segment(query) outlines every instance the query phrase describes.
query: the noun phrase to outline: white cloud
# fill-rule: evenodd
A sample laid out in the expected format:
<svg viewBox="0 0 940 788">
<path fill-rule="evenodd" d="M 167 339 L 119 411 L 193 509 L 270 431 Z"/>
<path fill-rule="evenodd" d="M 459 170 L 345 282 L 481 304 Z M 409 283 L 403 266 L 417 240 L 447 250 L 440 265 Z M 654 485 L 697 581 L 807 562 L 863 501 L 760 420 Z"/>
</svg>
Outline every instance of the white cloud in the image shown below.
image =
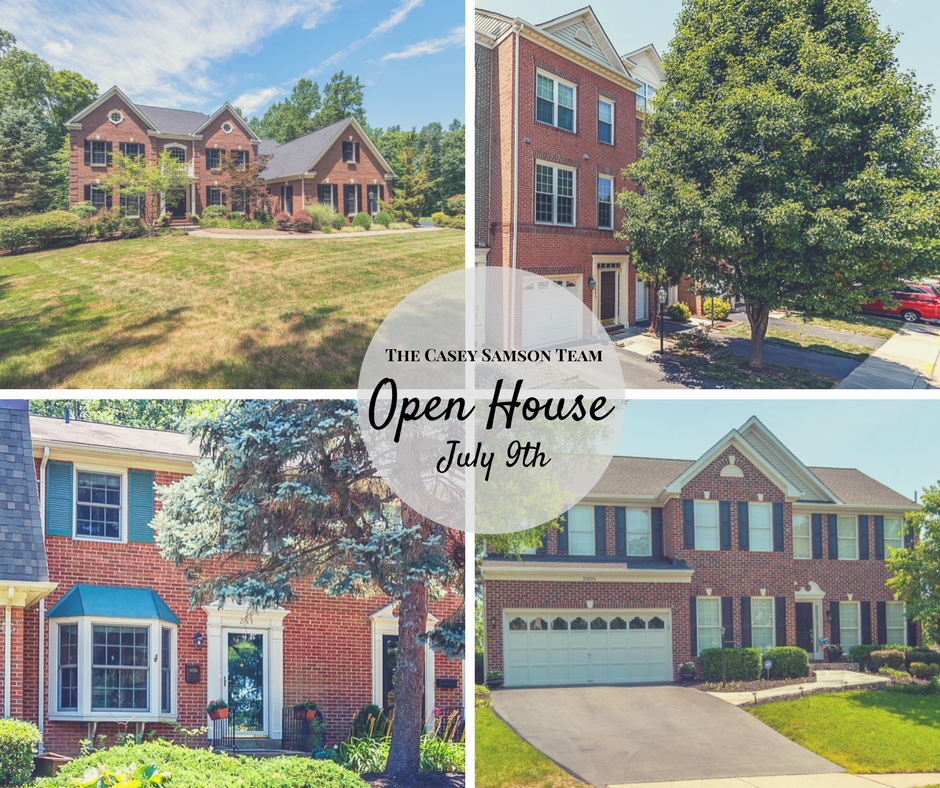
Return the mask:
<svg viewBox="0 0 940 788">
<path fill-rule="evenodd" d="M 231 103 L 248 115 L 254 114 L 260 108 L 265 107 L 277 97 L 284 93 L 284 88 L 277 86 L 273 86 L 243 92 Z"/>
<path fill-rule="evenodd" d="M 67 37 L 60 42 L 54 41 L 49 41 L 42 46 L 44 52 L 53 57 L 57 57 L 64 58 L 73 50 L 73 46 Z"/>
<path fill-rule="evenodd" d="M 453 30 L 450 36 L 442 38 L 430 39 L 410 45 L 399 51 L 385 54 L 379 61 L 383 63 L 387 61 L 413 58 L 437 53 L 446 49 L 465 44 L 465 28 L 461 27 Z"/>
</svg>

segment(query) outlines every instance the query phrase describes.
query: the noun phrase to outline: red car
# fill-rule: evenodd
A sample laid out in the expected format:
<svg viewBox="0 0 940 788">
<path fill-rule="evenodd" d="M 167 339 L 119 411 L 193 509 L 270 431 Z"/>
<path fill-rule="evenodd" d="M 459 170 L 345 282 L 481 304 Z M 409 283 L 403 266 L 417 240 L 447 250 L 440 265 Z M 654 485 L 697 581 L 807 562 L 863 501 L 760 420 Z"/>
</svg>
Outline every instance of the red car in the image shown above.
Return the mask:
<svg viewBox="0 0 940 788">
<path fill-rule="evenodd" d="M 903 286 L 891 291 L 891 300 L 895 302 L 895 306 L 888 306 L 881 300 L 876 300 L 860 307 L 861 311 L 898 315 L 905 321 L 913 323 L 921 319 L 932 321 L 940 321 L 940 286 L 922 284 L 908 283 Z"/>
</svg>

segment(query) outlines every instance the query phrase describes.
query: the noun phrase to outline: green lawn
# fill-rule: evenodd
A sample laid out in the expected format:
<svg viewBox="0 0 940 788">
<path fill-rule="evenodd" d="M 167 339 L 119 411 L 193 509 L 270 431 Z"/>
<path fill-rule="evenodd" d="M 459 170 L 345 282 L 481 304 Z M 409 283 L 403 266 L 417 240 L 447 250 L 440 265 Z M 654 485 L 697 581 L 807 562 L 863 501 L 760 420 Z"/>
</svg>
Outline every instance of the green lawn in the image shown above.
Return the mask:
<svg viewBox="0 0 940 788">
<path fill-rule="evenodd" d="M 818 695 L 796 700 L 766 704 L 751 709 L 752 714 L 785 736 L 825 758 L 842 766 L 852 773 L 940 772 L 940 697 L 907 695 L 889 691 L 861 691 Z"/>
<path fill-rule="evenodd" d="M 372 335 L 391 309 L 412 291 L 435 277 L 464 267 L 464 232 L 444 229 L 438 232 L 338 240 L 229 240 L 187 237 L 163 237 L 82 245 L 0 258 L 0 388 L 355 388 L 362 359 Z"/>
<path fill-rule="evenodd" d="M 783 366 L 765 363 L 761 372 L 745 371 L 739 367 L 747 360 L 732 354 L 693 368 L 696 373 L 740 388 L 757 389 L 830 389 L 837 383 L 838 379 L 817 374 L 801 368 Z"/>
<path fill-rule="evenodd" d="M 475 759 L 476 777 L 475 788 L 588 788 L 585 784 L 570 775 L 518 736 L 488 708 L 476 707 L 476 755 Z"/>
<path fill-rule="evenodd" d="M 791 312 L 789 317 L 784 319 L 798 324 L 803 323 L 829 329 L 861 334 L 880 338 L 889 339 L 904 325 L 902 321 L 859 314 L 855 315 L 836 316 L 813 313 Z"/>
<path fill-rule="evenodd" d="M 798 330 L 788 331 L 768 327 L 765 338 L 765 342 L 814 351 L 819 353 L 847 358 L 861 362 L 867 359 L 875 348 L 798 332 Z M 739 323 L 721 332 L 725 335 L 750 339 L 751 335 L 750 325 L 746 323 Z"/>
</svg>

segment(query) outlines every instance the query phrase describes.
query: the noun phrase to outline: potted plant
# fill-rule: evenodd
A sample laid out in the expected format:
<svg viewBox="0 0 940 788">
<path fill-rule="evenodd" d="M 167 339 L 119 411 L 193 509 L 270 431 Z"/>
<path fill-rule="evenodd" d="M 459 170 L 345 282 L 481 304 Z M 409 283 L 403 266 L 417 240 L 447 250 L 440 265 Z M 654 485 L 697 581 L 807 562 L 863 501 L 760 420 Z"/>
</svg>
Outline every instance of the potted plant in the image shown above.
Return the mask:
<svg viewBox="0 0 940 788">
<path fill-rule="evenodd" d="M 294 705 L 294 719 L 301 719 L 312 720 L 316 719 L 318 708 L 316 703 L 312 701 L 303 701 Z"/>
<path fill-rule="evenodd" d="M 694 680 L 696 672 L 696 666 L 694 662 L 689 661 L 679 665 L 678 671 L 680 676 L 683 681 L 690 681 Z"/>
<path fill-rule="evenodd" d="M 206 711 L 211 720 L 218 720 L 228 718 L 229 714 L 229 708 L 226 700 L 214 700 L 207 704 Z"/>
<path fill-rule="evenodd" d="M 491 689 L 502 687 L 503 683 L 503 673 L 500 671 L 490 671 L 486 673 L 485 680 L 485 685 Z"/>
<path fill-rule="evenodd" d="M 837 663 L 842 661 L 843 657 L 843 647 L 839 644 L 829 644 L 826 648 L 827 661 L 830 663 Z"/>
</svg>

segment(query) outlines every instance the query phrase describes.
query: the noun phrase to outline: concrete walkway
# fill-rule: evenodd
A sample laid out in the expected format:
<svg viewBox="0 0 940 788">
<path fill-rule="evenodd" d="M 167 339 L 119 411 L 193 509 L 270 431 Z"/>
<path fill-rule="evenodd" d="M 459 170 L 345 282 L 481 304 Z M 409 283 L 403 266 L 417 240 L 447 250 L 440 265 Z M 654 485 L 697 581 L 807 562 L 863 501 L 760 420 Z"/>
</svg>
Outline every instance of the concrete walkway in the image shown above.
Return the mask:
<svg viewBox="0 0 940 788">
<path fill-rule="evenodd" d="M 918 788 L 940 784 L 940 774 L 923 773 L 917 774 L 866 774 L 828 773 L 829 774 L 777 775 L 771 776 L 717 779 L 687 780 L 664 782 L 635 783 L 609 786 L 609 788 L 657 788 L 880 788 L 886 786 L 890 788 Z"/>
<path fill-rule="evenodd" d="M 925 389 L 940 388 L 937 366 L 940 355 L 940 335 L 937 328 L 924 324 L 907 324 L 858 367 L 847 375 L 835 388 L 842 389 Z"/>
<path fill-rule="evenodd" d="M 869 688 L 874 685 L 891 683 L 888 678 L 854 671 L 838 670 L 821 670 L 816 673 L 816 682 L 807 684 L 789 685 L 753 692 L 714 692 L 709 694 L 737 706 L 770 698 L 782 698 L 798 696 L 806 692 L 823 689 Z"/>
<path fill-rule="evenodd" d="M 197 230 L 187 233 L 191 237 L 221 239 L 259 240 L 286 240 L 290 239 L 303 240 L 328 240 L 366 238 L 378 238 L 401 234 L 436 232 L 446 228 L 420 226 L 422 227 L 405 230 L 390 230 L 349 233 L 338 232 L 330 233 L 297 233 L 271 230 L 270 234 L 258 235 L 250 234 L 256 231 L 246 231 L 242 234 L 233 232 L 229 233 L 223 233 L 209 232 L 205 230 Z"/>
</svg>

